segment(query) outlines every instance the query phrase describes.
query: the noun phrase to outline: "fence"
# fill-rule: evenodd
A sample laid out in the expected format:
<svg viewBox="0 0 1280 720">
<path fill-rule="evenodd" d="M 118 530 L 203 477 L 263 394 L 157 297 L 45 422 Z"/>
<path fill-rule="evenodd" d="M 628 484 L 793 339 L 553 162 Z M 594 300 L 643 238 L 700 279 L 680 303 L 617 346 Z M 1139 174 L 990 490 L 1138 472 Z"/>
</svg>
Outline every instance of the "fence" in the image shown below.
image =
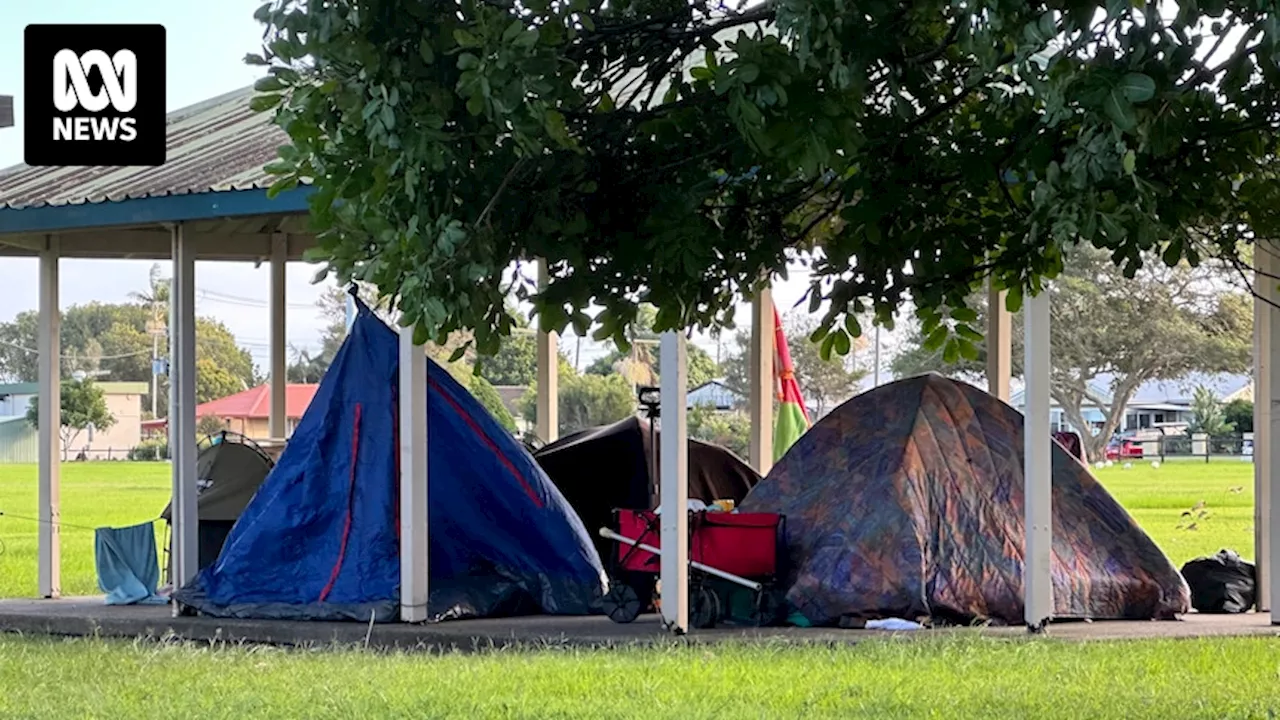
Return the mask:
<svg viewBox="0 0 1280 720">
<path fill-rule="evenodd" d="M 1237 459 L 1243 461 L 1251 461 L 1253 452 L 1253 433 L 1216 436 L 1198 434 L 1189 436 L 1184 434 L 1162 436 L 1157 439 L 1133 443 L 1135 447 L 1141 447 L 1143 459 L 1152 459 L 1157 458 L 1162 461 L 1191 460 L 1202 461 L 1207 463 L 1214 459 Z"/>
</svg>

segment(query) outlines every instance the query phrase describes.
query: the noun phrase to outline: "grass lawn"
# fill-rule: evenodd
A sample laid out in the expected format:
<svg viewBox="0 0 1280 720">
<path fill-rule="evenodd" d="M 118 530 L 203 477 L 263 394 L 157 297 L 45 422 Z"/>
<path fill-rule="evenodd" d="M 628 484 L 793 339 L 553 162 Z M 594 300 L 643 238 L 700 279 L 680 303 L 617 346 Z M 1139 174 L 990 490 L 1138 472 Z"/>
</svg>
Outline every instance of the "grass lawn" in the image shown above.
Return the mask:
<svg viewBox="0 0 1280 720">
<path fill-rule="evenodd" d="M 730 717 L 1161 718 L 1266 718 L 1280 708 L 1280 645 L 1269 639 L 1216 639 L 1067 644 L 1050 640 L 1024 641 L 939 637 L 910 641 L 870 641 L 855 646 L 805 647 L 764 644 L 704 648 L 675 647 L 405 656 L 342 650 L 327 652 L 80 640 L 0 638 L 0 717 L 378 717 L 537 718 Z"/>
<path fill-rule="evenodd" d="M 1178 566 L 1190 559 L 1231 547 L 1248 559 L 1253 556 L 1253 464 L 1226 460 L 1207 464 L 1193 461 L 1168 462 L 1156 468 L 1140 461 L 1127 470 L 1120 465 L 1094 471 L 1098 477 Z M 62 465 L 62 590 L 67 595 L 97 594 L 93 560 L 93 528 L 104 525 L 125 526 L 157 518 L 169 498 L 169 464 L 161 463 L 94 462 Z M 0 465 L 0 546 L 0 597 L 32 596 L 37 592 L 35 570 L 37 522 L 27 519 L 36 517 L 36 467 L 25 465 Z M 1203 500 L 1205 514 L 1189 529 L 1189 520 L 1181 515 Z M 157 523 L 157 548 L 163 549 L 163 524 Z"/>
<path fill-rule="evenodd" d="M 127 526 L 156 519 L 164 509 L 170 494 L 170 467 L 168 463 L 93 462 L 63 464 L 61 469 L 62 531 L 62 589 L 65 596 L 98 594 L 94 564 L 94 528 L 100 526 Z M 37 517 L 37 468 L 33 465 L 0 465 L 0 527 L 0 597 L 31 597 L 37 594 L 36 563 L 38 523 L 30 519 Z M 163 523 L 157 523 L 157 550 L 163 554 Z"/>
</svg>

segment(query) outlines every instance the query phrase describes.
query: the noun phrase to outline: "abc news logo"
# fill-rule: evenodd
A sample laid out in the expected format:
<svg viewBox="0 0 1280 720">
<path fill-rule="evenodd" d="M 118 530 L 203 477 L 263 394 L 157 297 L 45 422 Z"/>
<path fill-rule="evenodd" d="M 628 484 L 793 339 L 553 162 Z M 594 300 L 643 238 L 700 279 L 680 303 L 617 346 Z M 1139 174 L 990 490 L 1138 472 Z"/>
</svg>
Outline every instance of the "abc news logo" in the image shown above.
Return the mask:
<svg viewBox="0 0 1280 720">
<path fill-rule="evenodd" d="M 161 165 L 165 160 L 165 30 L 160 25 L 28 25 L 25 34 L 25 85 L 24 120 L 25 162 L 37 166 L 84 166 Z"/>
</svg>

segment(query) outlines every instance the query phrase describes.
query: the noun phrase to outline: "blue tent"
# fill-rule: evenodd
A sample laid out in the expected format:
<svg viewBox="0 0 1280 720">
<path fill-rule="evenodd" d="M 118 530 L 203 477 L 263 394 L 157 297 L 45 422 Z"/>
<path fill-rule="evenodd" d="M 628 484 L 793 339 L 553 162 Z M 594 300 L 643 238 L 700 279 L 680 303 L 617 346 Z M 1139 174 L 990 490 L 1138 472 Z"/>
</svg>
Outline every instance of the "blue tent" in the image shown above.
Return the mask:
<svg viewBox="0 0 1280 720">
<path fill-rule="evenodd" d="M 361 304 L 354 324 L 281 457 L 232 529 L 217 560 L 174 596 L 179 603 L 211 616 L 310 619 L 394 620 L 399 614 L 398 336 Z M 534 613 L 585 614 L 596 609 L 604 575 L 598 555 L 579 517 L 528 453 L 446 370 L 429 360 L 428 389 L 429 616 L 437 619 Z"/>
</svg>

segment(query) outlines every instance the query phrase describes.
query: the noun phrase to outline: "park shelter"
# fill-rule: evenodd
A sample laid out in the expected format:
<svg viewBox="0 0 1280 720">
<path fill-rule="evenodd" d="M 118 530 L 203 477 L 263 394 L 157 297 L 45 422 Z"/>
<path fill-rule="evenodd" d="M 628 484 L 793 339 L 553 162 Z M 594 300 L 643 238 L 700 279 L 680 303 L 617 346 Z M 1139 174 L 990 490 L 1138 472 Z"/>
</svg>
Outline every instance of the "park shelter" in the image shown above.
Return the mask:
<svg viewBox="0 0 1280 720">
<path fill-rule="evenodd" d="M 261 168 L 286 139 L 268 116 L 249 110 L 250 87 L 169 114 L 167 164 L 156 168 L 18 167 L 0 171 L 0 256 L 40 258 L 39 384 L 40 388 L 38 584 L 40 597 L 59 596 L 59 420 L 58 267 L 60 258 L 172 258 L 174 273 L 170 329 L 171 441 L 175 498 L 174 557 L 178 585 L 191 580 L 197 568 L 195 527 L 194 260 L 270 262 L 272 281 L 270 323 L 272 402 L 272 437 L 284 438 L 285 265 L 315 243 L 307 227 L 307 185 L 267 198 L 268 177 Z M 1025 568 L 1028 628 L 1040 629 L 1052 616 L 1050 573 L 1051 463 L 1049 373 L 1049 297 L 1041 292 L 1024 302 L 1025 328 L 1027 553 Z M 667 332 L 661 340 L 662 375 L 663 445 L 661 476 L 663 515 L 663 586 L 674 589 L 661 604 L 665 620 L 678 631 L 687 628 L 688 524 L 682 508 L 687 494 L 686 339 L 682 332 Z M 1280 389 L 1280 326 L 1280 291 L 1263 280 L 1255 306 L 1256 427 L 1261 428 L 1255 450 L 1255 552 L 1259 574 L 1259 604 L 1280 624 L 1280 606 L 1271 607 L 1272 585 L 1280 583 L 1280 534 L 1269 531 L 1280 497 L 1280 466 L 1271 461 L 1272 438 L 1280 439 L 1280 424 L 1272 425 L 1273 388 Z M 407 332 L 401 334 L 401 382 L 422 392 L 402 392 L 401 437 L 402 507 L 411 509 L 401 516 L 402 620 L 425 620 L 426 578 L 412 559 L 426 558 L 428 528 L 424 498 L 427 490 L 426 437 L 426 420 L 426 356 Z M 767 277 L 752 299 L 748 396 L 751 421 L 750 465 L 766 474 L 772 462 L 773 353 L 772 304 Z M 1007 402 L 1010 395 L 1012 325 L 1002 289 L 988 286 L 987 373 L 990 393 Z M 556 334 L 538 332 L 538 433 L 547 443 L 557 438 Z M 1255 278 L 1277 277 L 1280 267 L 1271 243 L 1259 242 Z M 539 283 L 563 270 L 539 261 Z"/>
<path fill-rule="evenodd" d="M 396 432 L 399 361 L 397 336 L 362 304 L 350 332 L 322 380 L 320 388 L 276 466 L 232 530 L 217 561 L 175 596 L 178 602 L 212 616 L 337 620 L 395 620 L 400 607 L 399 505 Z M 433 481 L 427 499 L 430 526 L 428 618 L 435 619 L 531 614 L 587 614 L 604 591 L 604 570 L 581 520 L 523 447 L 440 365 L 427 361 L 429 475 Z"/>
<path fill-rule="evenodd" d="M 300 186 L 268 198 L 269 177 L 262 168 L 288 140 L 269 113 L 254 113 L 249 106 L 253 88 L 244 88 L 168 114 L 167 162 L 160 167 L 14 167 L 0 171 L 0 257 L 39 257 L 39 388 L 38 595 L 45 598 L 60 597 L 60 439 L 59 259 L 172 259 L 173 269 L 169 325 L 170 443 L 173 466 L 173 567 L 176 586 L 187 584 L 198 571 L 195 370 L 195 260 L 270 263 L 270 321 L 270 446 L 286 437 L 285 268 L 316 243 L 307 223 L 309 186 Z M 426 355 L 407 332 L 402 335 L 401 451 L 402 507 L 408 508 L 401 518 L 402 620 L 425 620 L 427 589 L 424 567 L 427 547 Z M 751 359 L 752 466 L 766 470 L 771 457 L 772 374 L 769 291 L 765 289 L 754 298 Z M 557 334 L 538 332 L 537 433 L 547 443 L 557 438 Z M 539 281 L 545 283 L 554 269 L 539 261 Z"/>
<path fill-rule="evenodd" d="M 787 598 L 812 624 L 837 624 L 842 617 L 925 617 L 967 624 L 975 620 L 995 620 L 1011 625 L 1024 619 L 1021 539 L 1024 535 L 1023 418 L 1015 409 L 972 385 L 929 374 L 890 383 L 847 401 L 808 430 L 742 503 L 744 512 L 779 512 L 787 517 L 789 561 L 793 571 Z M 1190 610 L 1188 585 L 1162 551 L 1082 464 L 1056 443 L 1052 448 L 1053 532 L 1052 574 L 1054 619 L 1168 619 Z"/>
</svg>

